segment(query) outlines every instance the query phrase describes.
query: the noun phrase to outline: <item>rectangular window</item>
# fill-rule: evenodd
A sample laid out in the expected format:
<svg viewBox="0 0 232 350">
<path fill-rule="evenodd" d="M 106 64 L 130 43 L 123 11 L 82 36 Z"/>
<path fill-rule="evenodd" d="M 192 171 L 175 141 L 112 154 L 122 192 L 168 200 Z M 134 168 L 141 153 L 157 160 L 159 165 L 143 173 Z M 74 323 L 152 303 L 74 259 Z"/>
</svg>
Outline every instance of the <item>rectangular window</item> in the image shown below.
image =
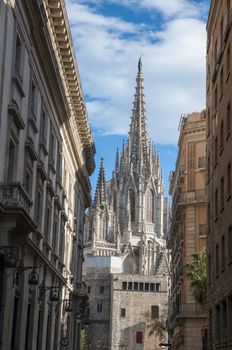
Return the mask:
<svg viewBox="0 0 232 350">
<path fill-rule="evenodd" d="M 228 304 L 227 303 L 228 307 L 228 311 L 227 309 L 229 316 L 230 314 L 230 318 L 232 314 L 232 296 L 230 295 L 227 300 Z M 228 335 L 231 335 L 232 333 L 232 322 L 228 322 Z M 231 320 L 231 318 L 229 319 Z"/>
<path fill-rule="evenodd" d="M 16 343 L 17 332 L 18 320 L 18 310 L 19 298 L 17 297 L 14 298 L 14 302 L 13 319 L 11 338 L 11 349 L 15 349 Z"/>
<path fill-rule="evenodd" d="M 227 167 L 227 199 L 231 194 L 231 162 L 230 162 Z"/>
<path fill-rule="evenodd" d="M 225 236 L 222 236 L 221 243 L 221 266 L 223 270 L 225 267 Z"/>
<path fill-rule="evenodd" d="M 98 313 L 102 312 L 102 303 L 97 303 L 97 312 L 100 312 Z"/>
<path fill-rule="evenodd" d="M 62 178 L 62 157 L 58 146 L 57 159 L 57 167 L 56 165 L 57 171 L 57 181 L 60 181 L 61 184 Z"/>
<path fill-rule="evenodd" d="M 55 219 L 53 225 L 53 243 L 52 241 L 53 250 L 56 251 L 57 238 L 58 234 L 58 221 L 59 220 Z"/>
<path fill-rule="evenodd" d="M 220 27 L 220 42 L 223 43 L 223 27 L 224 21 L 224 17 L 223 15 L 221 20 Z"/>
<path fill-rule="evenodd" d="M 28 167 L 26 168 L 25 179 L 25 189 L 29 195 L 31 195 L 32 189 L 32 183 L 33 175 L 32 170 Z"/>
<path fill-rule="evenodd" d="M 7 177 L 7 181 L 10 182 L 14 181 L 15 175 L 15 169 L 16 147 L 13 141 L 11 139 L 10 141 L 9 148 L 8 165 Z"/>
<path fill-rule="evenodd" d="M 223 121 L 221 121 L 220 128 L 220 153 L 223 149 L 224 145 L 224 125 Z"/>
<path fill-rule="evenodd" d="M 137 291 L 138 289 L 138 282 L 134 282 L 134 290 Z"/>
<path fill-rule="evenodd" d="M 230 45 L 229 45 L 227 51 L 227 55 L 226 62 L 227 62 L 226 64 L 227 76 L 230 72 L 230 55 L 231 57 L 230 52 Z"/>
<path fill-rule="evenodd" d="M 227 106 L 227 112 L 226 116 L 227 126 L 227 131 L 226 129 L 227 133 L 227 139 L 230 133 L 231 127 L 231 114 L 230 101 Z"/>
<path fill-rule="evenodd" d="M 47 119 L 45 110 L 43 109 L 42 111 L 40 127 L 40 139 L 43 144 L 46 145 L 47 135 Z"/>
<path fill-rule="evenodd" d="M 50 141 L 50 151 L 49 149 L 50 157 L 51 160 L 54 164 L 55 158 L 55 140 L 53 132 L 51 132 Z"/>
<path fill-rule="evenodd" d="M 20 39 L 18 35 L 17 36 L 16 42 L 15 57 L 15 68 L 17 77 L 21 79 L 19 80 L 22 80 L 22 44 Z"/>
<path fill-rule="evenodd" d="M 31 332 L 30 332 L 31 316 L 31 311 L 32 307 L 31 304 L 28 304 L 27 315 L 26 329 L 25 346 L 25 350 L 29 350 L 30 348 L 30 343 L 29 341 Z"/>
<path fill-rule="evenodd" d="M 217 243 L 215 251 L 215 259 L 216 261 L 215 260 L 216 270 L 216 276 L 220 275 L 219 274 L 219 246 Z"/>
<path fill-rule="evenodd" d="M 159 292 L 160 291 L 160 287 L 161 287 L 160 283 L 156 283 L 156 291 Z"/>
<path fill-rule="evenodd" d="M 221 209 L 225 208 L 224 207 L 224 177 L 222 177 L 221 180 Z"/>
<path fill-rule="evenodd" d="M 39 350 L 40 349 L 40 345 L 42 333 L 42 310 L 39 310 L 38 317 L 37 335 L 36 348 L 36 350 Z"/>
<path fill-rule="evenodd" d="M 217 58 L 218 44 L 218 39 L 216 39 L 214 47 L 214 52 L 215 62 L 217 62 Z"/>
<path fill-rule="evenodd" d="M 144 285 L 141 281 L 139 284 L 139 290 L 142 291 L 143 291 Z"/>
<path fill-rule="evenodd" d="M 216 338 L 216 341 L 220 341 L 221 336 L 220 338 L 221 331 L 220 333 L 221 328 L 221 324 L 220 311 L 220 304 L 218 304 L 217 306 L 216 304 L 215 317 L 216 315 L 214 322 L 215 322 L 214 326 Z"/>
<path fill-rule="evenodd" d="M 220 93 L 222 96 L 223 92 L 223 81 L 224 77 L 223 66 L 220 72 Z"/>
<path fill-rule="evenodd" d="M 150 291 L 153 291 L 151 292 L 155 291 L 155 285 L 156 284 L 152 283 L 150 285 Z"/>
<path fill-rule="evenodd" d="M 102 294 L 103 294 L 105 289 L 104 286 L 100 286 L 99 292 Z"/>
<path fill-rule="evenodd" d="M 47 207 L 46 214 L 45 228 L 45 232 L 44 234 L 46 239 L 48 240 L 50 229 L 50 220 L 51 212 L 50 207 Z"/>
<path fill-rule="evenodd" d="M 128 290 L 132 290 L 132 282 L 129 282 L 128 285 Z"/>
<path fill-rule="evenodd" d="M 46 350 L 50 350 L 51 333 L 51 318 L 50 313 L 48 313 L 47 320 L 47 324 L 46 339 L 46 343 L 45 341 L 46 346 Z"/>
<path fill-rule="evenodd" d="M 214 107 L 216 113 L 218 101 L 218 91 L 216 86 L 214 94 Z"/>
<path fill-rule="evenodd" d="M 42 192 L 38 189 L 37 188 L 36 201 L 36 211 L 35 215 L 36 223 L 41 225 L 42 215 L 42 201 L 43 197 L 42 196 Z"/>
<path fill-rule="evenodd" d="M 225 298 L 221 303 L 221 320 L 222 324 L 220 325 L 222 326 L 221 328 L 221 332 L 222 334 L 221 335 L 223 339 L 227 338 L 227 306 Z"/>
<path fill-rule="evenodd" d="M 59 247 L 59 256 L 62 262 L 63 262 L 64 256 L 64 245 L 65 231 L 64 227 L 65 225 L 63 219 L 62 221 L 60 231 Z"/>
<path fill-rule="evenodd" d="M 231 224 L 228 228 L 228 258 L 230 262 L 232 259 L 232 227 Z"/>
<path fill-rule="evenodd" d="M 126 309 L 125 308 L 121 308 L 121 317 L 126 317 Z"/>
<path fill-rule="evenodd" d="M 218 157 L 218 141 L 217 137 L 215 137 L 214 144 L 214 155 L 215 159 L 214 157 L 215 163 L 217 163 Z"/>
<path fill-rule="evenodd" d="M 149 283 L 145 283 L 145 291 L 149 291 Z"/>
<path fill-rule="evenodd" d="M 30 100 L 30 108 L 33 114 L 33 116 L 36 120 L 36 86 L 34 82 L 32 81 L 31 85 Z"/>
<path fill-rule="evenodd" d="M 154 319 L 158 319 L 159 317 L 159 306 L 155 305 L 152 305 L 151 308 L 151 318 Z"/>
<path fill-rule="evenodd" d="M 122 288 L 123 290 L 127 290 L 127 282 L 122 282 Z"/>
<path fill-rule="evenodd" d="M 137 332 L 136 333 L 136 344 L 142 344 L 143 342 L 143 332 L 139 331 Z"/>
<path fill-rule="evenodd" d="M 214 207 L 215 211 L 215 220 L 217 220 L 218 216 L 218 189 L 216 189 L 215 192 L 215 209 Z"/>
</svg>

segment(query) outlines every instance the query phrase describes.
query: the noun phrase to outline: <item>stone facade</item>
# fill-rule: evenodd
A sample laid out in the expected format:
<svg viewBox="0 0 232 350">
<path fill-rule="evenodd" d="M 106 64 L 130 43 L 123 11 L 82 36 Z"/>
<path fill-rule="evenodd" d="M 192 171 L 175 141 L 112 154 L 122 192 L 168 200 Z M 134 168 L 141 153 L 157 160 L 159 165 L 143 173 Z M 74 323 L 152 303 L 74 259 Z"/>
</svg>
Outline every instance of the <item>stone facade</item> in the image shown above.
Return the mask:
<svg viewBox="0 0 232 350">
<path fill-rule="evenodd" d="M 232 349 L 232 344 L 232 254 L 232 212 L 231 185 L 232 139 L 231 132 L 232 122 L 231 113 L 232 101 L 231 52 L 232 38 L 231 25 L 232 5 L 231 1 L 224 0 L 220 1 L 213 0 L 211 3 L 207 26 L 207 136 L 208 178 L 207 177 L 209 202 L 208 211 L 208 234 L 207 238 L 208 260 L 208 303 L 209 307 L 208 322 L 209 349 Z"/>
<path fill-rule="evenodd" d="M 182 117 L 180 125 L 180 135 L 178 145 L 179 149 L 175 171 L 170 174 L 170 193 L 172 197 L 172 209 L 171 224 L 168 237 L 168 247 L 171 251 L 171 289 L 169 301 L 170 306 L 169 315 L 169 322 L 170 332 L 173 349 L 194 350 L 202 349 L 202 330 L 206 323 L 206 315 L 194 301 L 190 287 L 188 278 L 184 275 L 184 267 L 188 262 L 192 260 L 192 254 L 206 247 L 206 213 L 207 207 L 206 184 L 206 118 L 205 111 L 201 113 L 195 113 Z"/>
<path fill-rule="evenodd" d="M 2 0 L 0 6 L 0 208 L 0 350 L 33 350 L 60 349 L 61 345 L 70 350 L 79 348 L 81 312 L 87 297 L 81 274 L 83 257 L 82 240 L 85 209 L 91 204 L 89 176 L 94 171 L 94 146 L 86 112 L 78 69 L 73 49 L 64 1 L 60 0 L 11 1 Z"/>
<path fill-rule="evenodd" d="M 150 350 L 155 338 L 148 339 L 147 325 L 151 322 L 151 306 L 157 307 L 159 311 L 153 318 L 158 318 L 162 316 L 161 311 L 167 307 L 168 257 L 166 249 L 167 215 L 167 202 L 164 198 L 163 191 L 163 178 L 158 154 L 148 137 L 143 85 L 142 63 L 140 58 L 136 83 L 136 90 L 129 134 L 127 143 L 123 145 L 120 157 L 117 149 L 116 155 L 115 166 L 111 180 L 105 182 L 104 164 L 102 159 L 93 207 L 89 211 L 86 219 L 85 236 L 85 280 L 90 289 L 89 298 L 90 302 L 89 315 L 90 322 L 89 332 L 96 335 L 91 337 L 90 349 L 110 349 L 114 350 L 124 347 L 131 350 L 136 348 Z M 137 291 L 133 289 L 122 290 L 122 284 L 127 281 L 134 289 L 134 281 L 141 284 L 141 289 Z M 120 311 L 123 307 L 124 297 L 131 301 L 122 322 Z M 158 278 L 163 287 L 162 291 L 148 290 L 150 283 L 154 286 Z M 128 323 L 130 331 L 126 337 L 124 324 Z M 100 286 L 105 288 L 105 296 L 100 295 Z M 140 304 L 140 311 L 136 306 Z M 109 333 L 104 332 L 108 329 Z"/>
</svg>

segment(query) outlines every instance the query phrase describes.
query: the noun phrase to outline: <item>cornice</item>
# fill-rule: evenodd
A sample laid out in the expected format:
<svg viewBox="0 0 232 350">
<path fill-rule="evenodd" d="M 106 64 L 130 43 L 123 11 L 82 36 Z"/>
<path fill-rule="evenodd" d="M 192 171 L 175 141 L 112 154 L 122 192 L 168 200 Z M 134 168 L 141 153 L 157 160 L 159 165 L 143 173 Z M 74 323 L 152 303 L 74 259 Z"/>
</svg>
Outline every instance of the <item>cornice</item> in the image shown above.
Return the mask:
<svg viewBox="0 0 232 350">
<path fill-rule="evenodd" d="M 91 175 L 95 168 L 95 163 L 94 159 L 95 151 L 95 147 L 90 127 L 81 83 L 80 76 L 73 44 L 66 10 L 64 0 L 43 0 L 48 22 L 48 27 L 52 37 L 55 55 L 59 65 L 60 74 L 63 81 L 71 117 L 76 125 L 83 146 L 86 159 L 86 168 Z"/>
</svg>

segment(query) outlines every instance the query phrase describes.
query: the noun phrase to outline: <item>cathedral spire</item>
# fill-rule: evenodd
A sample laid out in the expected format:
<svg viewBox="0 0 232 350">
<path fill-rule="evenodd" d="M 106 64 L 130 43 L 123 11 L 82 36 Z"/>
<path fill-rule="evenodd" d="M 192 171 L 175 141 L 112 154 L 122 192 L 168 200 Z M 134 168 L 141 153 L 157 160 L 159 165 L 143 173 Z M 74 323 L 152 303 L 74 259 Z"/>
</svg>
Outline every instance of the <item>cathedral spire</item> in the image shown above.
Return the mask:
<svg viewBox="0 0 232 350">
<path fill-rule="evenodd" d="M 133 164 L 134 170 L 138 170 L 141 166 L 149 161 L 149 146 L 147 128 L 147 123 L 145 103 L 144 94 L 143 82 L 144 80 L 142 70 L 142 61 L 140 56 L 138 63 L 138 71 L 136 79 L 136 88 L 135 97 L 134 101 L 133 106 L 129 136 L 130 156 L 130 160 Z"/>
<path fill-rule="evenodd" d="M 105 159 L 101 158 L 101 162 L 99 172 L 97 184 L 94 201 L 94 205 L 95 209 L 96 207 L 104 205 L 106 202 L 106 190 L 105 177 L 104 160 Z"/>
<path fill-rule="evenodd" d="M 117 178 L 119 171 L 119 153 L 118 146 L 116 152 L 115 167 L 115 174 Z"/>
</svg>

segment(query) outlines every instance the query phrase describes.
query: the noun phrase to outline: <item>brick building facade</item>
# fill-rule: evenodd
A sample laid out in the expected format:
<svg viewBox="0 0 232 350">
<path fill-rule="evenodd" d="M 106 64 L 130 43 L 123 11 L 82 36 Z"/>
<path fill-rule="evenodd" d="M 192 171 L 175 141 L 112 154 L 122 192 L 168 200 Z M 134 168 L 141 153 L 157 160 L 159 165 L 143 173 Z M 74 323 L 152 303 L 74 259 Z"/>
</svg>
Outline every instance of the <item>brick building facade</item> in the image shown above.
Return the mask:
<svg viewBox="0 0 232 350">
<path fill-rule="evenodd" d="M 168 247 L 171 251 L 171 282 L 169 318 L 169 322 L 170 332 L 173 349 L 194 350 L 202 349 L 202 329 L 206 324 L 206 313 L 195 303 L 190 286 L 190 282 L 185 274 L 185 265 L 192 260 L 192 254 L 206 247 L 206 213 L 207 207 L 206 184 L 206 119 L 205 112 L 200 113 L 193 113 L 182 117 L 180 124 L 180 133 L 178 145 L 179 148 L 175 171 L 170 174 L 170 193 L 172 197 L 172 209 L 171 224 L 168 237 Z"/>
<path fill-rule="evenodd" d="M 232 2 L 228 0 L 212 0 L 207 25 L 207 136 L 208 180 L 207 178 L 209 202 L 208 207 L 208 235 L 207 239 L 208 259 L 208 300 L 209 310 L 208 321 L 209 349 L 231 349 L 232 345 L 232 229 L 231 169 L 232 157 L 232 138 L 231 134 L 232 122 L 231 116 L 232 106 L 231 48 L 232 42 L 231 22 L 232 10 Z"/>
</svg>

